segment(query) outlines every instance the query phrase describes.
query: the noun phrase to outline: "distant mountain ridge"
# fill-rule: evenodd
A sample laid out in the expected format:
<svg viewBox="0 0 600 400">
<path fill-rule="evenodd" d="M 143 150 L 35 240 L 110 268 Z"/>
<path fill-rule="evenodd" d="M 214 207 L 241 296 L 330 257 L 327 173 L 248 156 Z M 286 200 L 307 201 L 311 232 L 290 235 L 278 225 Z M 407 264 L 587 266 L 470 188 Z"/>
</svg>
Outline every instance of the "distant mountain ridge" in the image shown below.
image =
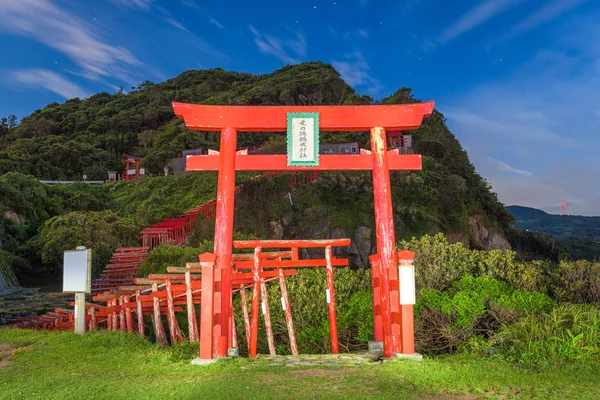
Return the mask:
<svg viewBox="0 0 600 400">
<path fill-rule="evenodd" d="M 539 232 L 554 236 L 559 239 L 570 237 L 579 238 L 588 238 L 596 241 L 600 241 L 600 217 L 595 217 L 549 214 L 541 210 L 529 207 L 514 205 L 506 206 L 506 208 L 516 220 L 515 227 L 517 229 Z"/>
</svg>

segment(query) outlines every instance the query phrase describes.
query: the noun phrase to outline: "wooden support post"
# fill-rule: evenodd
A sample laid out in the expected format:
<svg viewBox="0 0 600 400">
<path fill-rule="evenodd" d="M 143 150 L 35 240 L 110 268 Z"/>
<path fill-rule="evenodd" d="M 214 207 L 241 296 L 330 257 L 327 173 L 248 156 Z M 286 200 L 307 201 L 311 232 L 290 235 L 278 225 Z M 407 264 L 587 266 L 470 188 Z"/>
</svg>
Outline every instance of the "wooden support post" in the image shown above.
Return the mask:
<svg viewBox="0 0 600 400">
<path fill-rule="evenodd" d="M 402 289 L 400 305 L 401 309 L 401 354 L 414 354 L 414 311 L 413 309 L 416 298 L 416 294 L 414 268 L 414 259 L 415 253 L 411 251 L 406 250 L 398 252 L 399 267 Z"/>
<path fill-rule="evenodd" d="M 299 354 L 296 340 L 294 326 L 290 306 L 288 298 L 287 289 L 283 272 L 283 269 L 280 268 L 278 269 L 279 275 L 280 288 L 282 296 L 281 298 L 283 311 L 284 310 L 290 343 L 291 351 L 294 356 Z"/>
<path fill-rule="evenodd" d="M 112 305 L 112 301 L 107 301 L 106 306 L 107 304 L 107 314 L 106 318 L 107 324 L 107 330 L 113 330 L 112 325 L 112 317 L 110 311 L 109 313 L 110 308 Z"/>
<path fill-rule="evenodd" d="M 332 262 L 332 246 L 327 246 L 325 250 L 326 262 L 327 262 L 326 271 L 326 278 L 327 282 L 326 297 L 328 305 L 328 309 L 330 332 L 331 350 L 332 354 L 338 354 L 339 350 L 336 315 L 336 307 L 334 289 L 334 276 Z"/>
<path fill-rule="evenodd" d="M 115 331 L 119 329 L 118 321 L 117 306 L 117 298 L 113 298 L 112 303 L 113 310 L 112 315 L 112 326 Z"/>
<path fill-rule="evenodd" d="M 137 289 L 136 294 L 137 315 L 138 331 L 139 335 L 143 337 L 145 336 L 145 332 L 143 316 L 143 309 L 141 300 L 139 299 L 141 295 L 141 291 Z"/>
<path fill-rule="evenodd" d="M 262 304 L 262 310 L 264 319 L 268 345 L 269 349 L 270 355 L 276 355 L 276 351 L 273 334 L 271 320 L 269 305 L 267 288 L 264 279 L 261 279 L 260 284 Z"/>
<path fill-rule="evenodd" d="M 96 315 L 95 311 L 97 311 L 93 305 L 91 308 L 90 306 L 89 312 L 91 321 L 90 322 L 90 331 L 97 331 L 98 329 L 98 327 Z"/>
<path fill-rule="evenodd" d="M 74 332 L 77 334 L 85 334 L 85 318 L 86 314 L 85 303 L 85 293 L 75 293 L 75 305 L 73 314 L 74 324 Z"/>
<path fill-rule="evenodd" d="M 378 257 L 377 255 L 373 255 L 369 257 L 371 264 L 372 277 L 373 297 L 374 330 L 374 341 L 383 343 L 382 319 L 381 316 L 381 295 L 380 286 L 379 269 L 380 269 Z"/>
<path fill-rule="evenodd" d="M 119 327 L 121 332 L 126 332 L 126 331 L 125 311 L 123 306 L 124 302 L 124 298 L 125 297 L 121 296 L 118 299 L 118 303 L 120 308 L 119 315 Z"/>
<path fill-rule="evenodd" d="M 258 323 L 259 301 L 260 272 L 261 247 L 257 247 L 254 252 L 253 275 L 252 304 L 251 302 L 251 326 L 250 333 L 249 356 L 251 359 L 256 357 L 257 340 L 258 336 Z"/>
<path fill-rule="evenodd" d="M 373 178 L 376 234 L 377 244 L 377 253 L 379 257 L 379 272 L 381 296 L 381 308 L 384 357 L 391 357 L 396 347 L 391 331 L 389 270 L 396 267 L 395 240 L 390 182 L 385 128 L 375 127 L 370 130 L 373 164 Z"/>
<path fill-rule="evenodd" d="M 213 352 L 220 357 L 227 356 L 227 346 L 230 333 L 229 320 L 231 299 L 232 249 L 235 190 L 235 163 L 237 140 L 237 129 L 232 127 L 226 127 L 221 130 L 220 147 L 220 165 L 218 177 L 215 230 L 215 253 L 217 261 L 217 267 L 221 273 L 221 281 L 220 290 L 221 294 L 220 315 L 221 336 L 218 341 L 219 345 Z"/>
<path fill-rule="evenodd" d="M 237 334 L 236 329 L 235 316 L 232 307 L 231 324 L 231 330 L 232 330 L 231 334 L 232 340 L 231 347 L 234 348 L 238 348 Z"/>
<path fill-rule="evenodd" d="M 154 316 L 153 314 L 154 329 L 157 343 L 161 345 L 168 345 L 167 341 L 166 336 L 162 322 L 160 310 L 160 302 L 158 297 L 153 297 L 153 310 Z M 153 293 L 158 291 L 158 287 L 157 283 L 153 283 L 152 288 Z"/>
<path fill-rule="evenodd" d="M 208 360 L 212 359 L 213 329 L 213 303 L 214 281 L 215 255 L 208 253 L 198 256 L 202 267 L 202 281 L 201 304 L 200 329 L 200 351 L 199 358 L 202 360 Z"/>
<path fill-rule="evenodd" d="M 196 343 L 199 341 L 198 330 L 198 326 L 195 313 L 195 309 L 193 299 L 193 295 L 191 283 L 191 272 L 187 270 L 185 274 L 186 288 L 186 299 L 188 319 L 188 331 L 189 339 L 190 343 Z"/>
<path fill-rule="evenodd" d="M 133 332 L 133 328 L 132 311 L 130 307 L 125 308 L 126 326 L 128 334 Z M 130 301 L 130 296 L 128 295 L 123 295 L 124 303 L 129 303 Z"/>
<path fill-rule="evenodd" d="M 241 285 L 239 293 L 240 293 L 242 310 L 244 320 L 245 334 L 247 342 L 247 346 L 249 350 L 250 347 L 250 323 L 247 306 L 247 301 L 245 289 L 244 285 Z"/>
<path fill-rule="evenodd" d="M 171 343 L 173 345 L 177 343 L 181 343 L 183 341 L 176 317 L 174 309 L 174 302 L 172 288 L 172 281 L 169 277 L 166 280 L 167 304 L 167 317 L 169 328 Z"/>
</svg>

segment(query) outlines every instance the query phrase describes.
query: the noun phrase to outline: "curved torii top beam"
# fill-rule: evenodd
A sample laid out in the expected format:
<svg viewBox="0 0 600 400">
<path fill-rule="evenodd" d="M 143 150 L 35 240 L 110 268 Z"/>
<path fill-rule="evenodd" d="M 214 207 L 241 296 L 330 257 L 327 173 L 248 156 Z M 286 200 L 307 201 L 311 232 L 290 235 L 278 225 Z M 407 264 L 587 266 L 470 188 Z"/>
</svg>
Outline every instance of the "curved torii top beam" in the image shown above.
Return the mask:
<svg viewBox="0 0 600 400">
<path fill-rule="evenodd" d="M 417 129 L 421 125 L 423 118 L 430 116 L 434 107 L 434 101 L 422 103 L 391 105 L 335 106 L 223 106 L 190 104 L 176 102 L 172 103 L 175 114 L 184 120 L 187 127 L 194 130 L 217 131 L 227 127 L 234 127 L 243 132 L 283 132 L 287 130 L 287 112 L 319 112 L 319 130 L 324 131 L 367 131 L 374 127 L 382 127 L 386 129 L 403 130 Z"/>
</svg>

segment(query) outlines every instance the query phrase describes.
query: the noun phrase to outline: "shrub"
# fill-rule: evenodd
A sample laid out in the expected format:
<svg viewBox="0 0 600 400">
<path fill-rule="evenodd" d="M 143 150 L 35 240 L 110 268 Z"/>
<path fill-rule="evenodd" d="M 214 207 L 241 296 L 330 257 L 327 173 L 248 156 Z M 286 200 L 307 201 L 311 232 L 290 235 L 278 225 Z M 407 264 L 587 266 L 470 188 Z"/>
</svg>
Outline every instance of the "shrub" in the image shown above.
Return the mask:
<svg viewBox="0 0 600 400">
<path fill-rule="evenodd" d="M 580 260 L 581 261 L 570 262 L 562 261 L 551 271 L 550 278 L 551 279 L 550 290 L 553 296 L 557 301 L 562 302 L 600 304 L 600 263 L 593 263 L 588 261 Z"/>
<path fill-rule="evenodd" d="M 183 246 L 160 245 L 154 248 L 148 255 L 140 267 L 140 275 L 144 276 L 155 273 L 167 273 L 167 266 L 184 266 L 188 262 L 198 262 L 198 256 L 207 251 L 212 251 L 212 248 L 208 249 L 206 247 L 202 246 L 198 248 Z"/>
<path fill-rule="evenodd" d="M 298 346 L 300 353 L 325 353 L 330 351 L 328 312 L 325 293 L 326 281 L 324 268 L 314 269 L 298 269 L 297 275 L 285 278 Z M 372 298 L 370 292 L 371 277 L 367 270 L 352 270 L 348 268 L 334 268 L 334 290 L 337 309 L 337 316 L 340 351 L 351 351 L 366 347 L 365 341 L 370 339 L 369 333 L 372 332 Z M 290 352 L 288 332 L 284 314 L 279 300 L 281 296 L 280 287 L 277 281 L 267 284 L 268 290 L 270 311 L 277 352 L 283 354 Z M 235 295 L 234 304 L 238 342 L 241 354 L 247 350 L 240 297 Z M 264 327 L 264 320 L 260 317 L 259 322 L 258 353 L 267 353 L 268 349 Z M 246 290 L 249 309 L 250 307 L 251 291 Z"/>
<path fill-rule="evenodd" d="M 544 293 L 521 291 L 505 282 L 485 277 L 476 278 L 467 276 L 454 283 L 451 288 L 445 291 L 431 290 L 421 290 L 414 310 L 417 316 L 416 328 L 419 333 L 416 337 L 418 341 L 417 345 L 421 351 L 436 353 L 446 351 L 453 351 L 461 347 L 471 350 L 482 347 L 481 341 L 475 337 L 486 338 L 495 334 L 503 325 L 512 323 L 517 317 L 533 313 L 541 313 L 549 311 L 555 306 L 554 301 Z"/>
<path fill-rule="evenodd" d="M 507 359 L 521 363 L 542 364 L 549 364 L 564 360 L 580 360 L 598 363 L 600 355 L 600 308 L 589 305 L 583 305 L 563 304 L 548 313 L 532 314 L 513 324 L 506 326 L 493 338 L 492 342 Z"/>
<path fill-rule="evenodd" d="M 408 249 L 415 252 L 415 269 L 417 290 L 426 289 L 444 290 L 450 287 L 454 281 L 466 275 L 470 275 L 474 272 L 476 265 L 472 252 L 464 247 L 461 243 L 453 244 L 449 244 L 442 233 L 432 236 L 425 235 L 418 239 L 414 238 L 409 241 L 403 241 L 399 243 L 399 249 Z"/>
</svg>

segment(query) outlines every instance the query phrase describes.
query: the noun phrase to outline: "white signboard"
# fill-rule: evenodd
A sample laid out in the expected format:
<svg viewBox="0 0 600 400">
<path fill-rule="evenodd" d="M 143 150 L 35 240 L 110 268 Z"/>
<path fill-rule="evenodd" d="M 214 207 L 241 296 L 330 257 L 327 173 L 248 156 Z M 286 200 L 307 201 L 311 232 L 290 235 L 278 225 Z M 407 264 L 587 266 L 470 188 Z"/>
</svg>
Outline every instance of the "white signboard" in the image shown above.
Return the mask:
<svg viewBox="0 0 600 400">
<path fill-rule="evenodd" d="M 140 168 L 139 173 L 141 175 L 145 175 L 145 170 L 144 168 Z"/>
<path fill-rule="evenodd" d="M 288 130 L 287 134 L 288 152 L 287 166 L 319 166 L 319 136 L 318 113 L 294 113 L 292 112 L 288 114 Z"/>
<path fill-rule="evenodd" d="M 127 175 L 135 175 L 136 173 L 136 169 L 128 169 L 127 171 Z"/>
<path fill-rule="evenodd" d="M 64 258 L 63 292 L 74 293 L 72 292 L 91 293 L 91 250 L 89 249 L 84 250 L 64 251 Z"/>
<path fill-rule="evenodd" d="M 415 281 L 414 266 L 411 260 L 403 260 L 401 259 L 399 264 L 400 300 L 400 305 L 414 305 L 416 301 L 416 294 Z"/>
</svg>

